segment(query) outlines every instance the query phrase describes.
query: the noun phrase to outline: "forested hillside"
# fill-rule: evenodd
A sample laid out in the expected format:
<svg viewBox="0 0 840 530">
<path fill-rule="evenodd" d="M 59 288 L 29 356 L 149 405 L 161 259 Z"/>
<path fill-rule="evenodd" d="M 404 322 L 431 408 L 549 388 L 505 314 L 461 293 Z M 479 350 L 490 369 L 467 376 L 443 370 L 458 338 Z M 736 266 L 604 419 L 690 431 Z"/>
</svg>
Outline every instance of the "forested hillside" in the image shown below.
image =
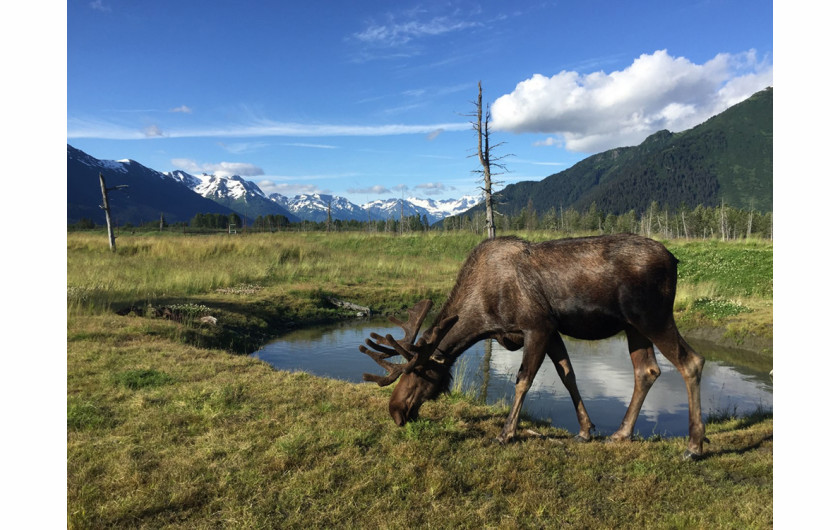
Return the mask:
<svg viewBox="0 0 840 530">
<path fill-rule="evenodd" d="M 540 215 L 552 209 L 571 208 L 584 212 L 594 204 L 597 210 L 618 215 L 634 210 L 642 213 L 653 202 L 671 210 L 724 204 L 737 208 L 762 212 L 772 211 L 773 143 L 773 87 L 764 90 L 690 130 L 679 133 L 661 131 L 649 137 L 639 146 L 613 149 L 587 158 L 565 171 L 551 175 L 539 182 L 525 182 L 509 185 L 498 193 L 498 211 L 507 215 L 516 215 L 529 205 Z"/>
</svg>

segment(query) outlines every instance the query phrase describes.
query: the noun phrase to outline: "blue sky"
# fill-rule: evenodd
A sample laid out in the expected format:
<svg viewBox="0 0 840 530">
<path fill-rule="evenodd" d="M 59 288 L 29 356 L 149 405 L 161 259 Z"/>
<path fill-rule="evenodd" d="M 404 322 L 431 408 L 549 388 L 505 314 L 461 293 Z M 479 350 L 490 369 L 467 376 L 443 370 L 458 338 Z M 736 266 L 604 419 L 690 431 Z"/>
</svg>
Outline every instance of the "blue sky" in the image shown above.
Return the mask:
<svg viewBox="0 0 840 530">
<path fill-rule="evenodd" d="M 771 1 L 530 2 L 452 2 L 420 3 L 388 1 L 285 2 L 71 0 L 67 5 L 67 142 L 100 159 L 132 159 L 160 171 L 180 169 L 193 173 L 239 174 L 259 184 L 264 191 L 292 195 L 317 191 L 345 196 L 358 203 L 401 195 L 445 198 L 477 194 L 475 138 L 469 122 L 481 80 L 486 104 L 491 105 L 497 154 L 506 155 L 507 173 L 497 179 L 505 183 L 541 179 L 599 151 L 637 143 L 658 129 L 685 130 L 773 83 L 773 31 Z"/>
</svg>

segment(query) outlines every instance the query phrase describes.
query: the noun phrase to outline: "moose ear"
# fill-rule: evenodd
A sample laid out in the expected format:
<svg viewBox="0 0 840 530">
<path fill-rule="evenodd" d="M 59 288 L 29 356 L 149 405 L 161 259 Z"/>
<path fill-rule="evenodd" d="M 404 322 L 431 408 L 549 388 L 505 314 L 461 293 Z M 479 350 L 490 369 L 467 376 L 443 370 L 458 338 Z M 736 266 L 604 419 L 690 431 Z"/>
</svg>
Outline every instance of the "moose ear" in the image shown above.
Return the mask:
<svg viewBox="0 0 840 530">
<path fill-rule="evenodd" d="M 428 341 L 428 344 L 433 344 L 436 346 L 440 343 L 444 336 L 448 333 L 458 320 L 458 315 L 455 315 L 444 320 L 433 329 Z M 422 339 L 420 340 L 424 343 L 427 343 Z"/>
</svg>

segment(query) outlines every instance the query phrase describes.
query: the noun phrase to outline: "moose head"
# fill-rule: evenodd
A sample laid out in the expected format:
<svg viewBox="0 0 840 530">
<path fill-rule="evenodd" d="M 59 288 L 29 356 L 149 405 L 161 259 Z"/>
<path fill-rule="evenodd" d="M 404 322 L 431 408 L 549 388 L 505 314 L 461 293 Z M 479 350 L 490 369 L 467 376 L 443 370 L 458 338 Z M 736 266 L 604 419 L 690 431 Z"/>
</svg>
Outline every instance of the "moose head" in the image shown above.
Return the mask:
<svg viewBox="0 0 840 530">
<path fill-rule="evenodd" d="M 387 386 L 400 379 L 392 394 L 389 405 L 390 414 L 398 426 L 403 426 L 406 422 L 416 419 L 420 406 L 426 401 L 434 399 L 449 388 L 451 361 L 436 351 L 447 332 L 454 326 L 458 319 L 457 315 L 446 319 L 427 331 L 417 340 L 417 335 L 432 305 L 432 300 L 423 300 L 409 310 L 409 320 L 403 322 L 393 317 L 388 318 L 392 323 L 402 328 L 405 334 L 404 339 L 396 340 L 390 333 L 383 337 L 375 333 L 365 342 L 367 346 L 359 345 L 360 351 L 368 355 L 387 371 L 388 375 L 382 376 L 365 373 L 362 379 L 378 383 L 381 386 Z M 393 363 L 386 360 L 399 354 L 405 359 L 405 363 Z"/>
</svg>

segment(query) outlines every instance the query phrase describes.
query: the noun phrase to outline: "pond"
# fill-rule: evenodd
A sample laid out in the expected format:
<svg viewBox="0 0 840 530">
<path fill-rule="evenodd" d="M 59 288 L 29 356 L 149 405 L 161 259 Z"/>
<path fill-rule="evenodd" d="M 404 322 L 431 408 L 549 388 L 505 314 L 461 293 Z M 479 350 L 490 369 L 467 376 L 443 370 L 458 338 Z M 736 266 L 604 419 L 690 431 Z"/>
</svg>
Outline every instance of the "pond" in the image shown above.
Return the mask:
<svg viewBox="0 0 840 530">
<path fill-rule="evenodd" d="M 304 371 L 314 375 L 362 383 L 362 372 L 380 374 L 384 371 L 357 348 L 373 332 L 401 337 L 403 332 L 388 321 L 364 320 L 289 332 L 278 340 L 264 346 L 252 354 L 276 368 L 289 371 Z M 576 375 L 579 389 L 590 416 L 600 434 L 609 435 L 617 429 L 626 411 L 634 387 L 633 372 L 624 334 L 600 341 L 582 341 L 564 337 Z M 757 410 L 772 411 L 772 381 L 769 362 L 746 352 L 734 352 L 708 343 L 691 340 L 693 348 L 706 358 L 701 384 L 702 409 L 704 415 L 729 412 L 741 415 Z M 521 361 L 522 351 L 510 352 L 493 340 L 478 343 L 461 355 L 453 367 L 454 385 L 487 403 L 512 402 L 515 377 Z M 677 369 L 655 349 L 662 373 L 648 394 L 635 428 L 638 435 L 687 436 L 688 410 L 685 384 Z M 572 402 L 548 359 L 540 369 L 525 400 L 523 413 L 576 434 L 578 426 Z"/>
</svg>

